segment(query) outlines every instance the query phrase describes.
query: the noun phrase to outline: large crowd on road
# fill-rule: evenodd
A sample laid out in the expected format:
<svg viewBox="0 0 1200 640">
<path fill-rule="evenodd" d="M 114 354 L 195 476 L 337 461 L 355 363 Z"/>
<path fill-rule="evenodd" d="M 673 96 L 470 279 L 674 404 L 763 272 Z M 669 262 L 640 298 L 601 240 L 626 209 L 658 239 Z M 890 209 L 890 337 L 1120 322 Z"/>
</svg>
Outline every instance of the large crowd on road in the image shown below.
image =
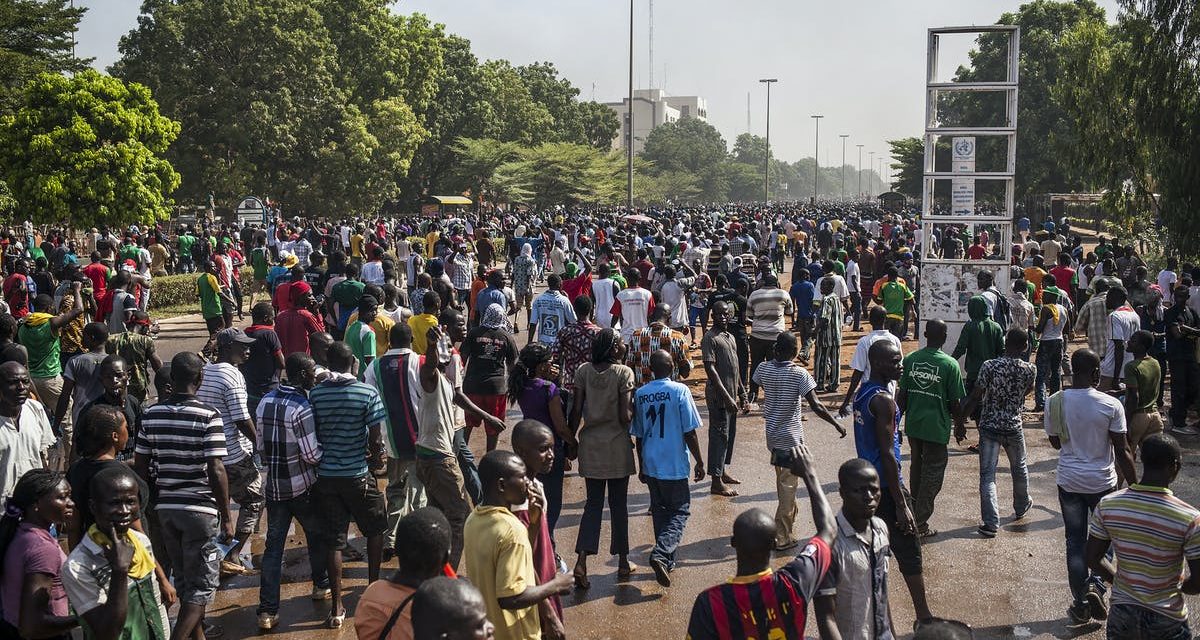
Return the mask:
<svg viewBox="0 0 1200 640">
<path fill-rule="evenodd" d="M 0 231 L 0 498 L 0 638 L 204 639 L 225 633 L 205 616 L 225 576 L 259 576 L 257 623 L 262 632 L 289 626 L 280 609 L 283 555 L 295 523 L 302 529 L 313 601 L 329 603 L 324 626 L 339 629 L 349 616 L 361 640 L 497 637 L 504 640 L 579 637 L 559 597 L 591 586 L 605 520 L 618 581 L 648 568 L 662 588 L 672 587 L 696 483 L 708 483 L 708 500 L 729 500 L 740 492 L 732 462 L 740 421 L 763 420 L 767 450 L 753 455 L 775 476 L 776 510 L 744 510 L 731 524 L 737 576 L 696 595 L 690 618 L 677 626 L 690 639 L 802 638 L 813 629 L 823 639 L 897 638 L 887 597 L 897 568 L 911 598 L 918 638 L 966 638 L 972 631 L 926 597 L 921 544 L 931 538 L 952 437 L 979 455 L 980 537 L 1023 534 L 1001 527 L 1030 514 L 1025 422 L 1039 418 L 1058 457 L 1055 480 L 1066 545 L 1065 627 L 1103 620 L 1110 638 L 1191 638 L 1184 595 L 1200 593 L 1200 513 L 1169 490 L 1183 464 L 1179 439 L 1194 442 L 1200 381 L 1200 269 L 1169 256 L 1146 257 L 1117 239 L 1092 240 L 1066 220 L 1016 220 L 1011 235 L 989 225 L 921 225 L 915 214 L 861 201 L 638 210 L 580 208 L 349 220 L 271 214 L 261 225 L 209 222 L 71 231 L 23 224 Z M 204 348 L 160 358 L 153 294 L 181 278 L 208 331 Z M 956 294 L 970 318 L 962 325 L 920 316 L 923 261 L 962 260 L 972 276 Z M 825 497 L 804 432 L 810 415 L 855 444 L 856 455 L 837 470 L 838 511 Z M 654 540 L 647 558 L 633 558 L 629 528 L 631 490 L 648 493 Z M 585 498 L 574 541 L 559 529 L 565 485 L 581 488 Z M 366 562 L 369 585 L 348 612 L 342 561 Z M 995 478 L 1002 449 L 1012 472 L 1012 518 L 1002 517 Z M 810 503 L 816 534 L 796 528 L 801 484 Z M 252 557 L 250 540 L 265 535 L 262 556 Z M 772 570 L 780 551 L 794 558 Z M 471 438 L 487 452 L 476 460 Z"/>
</svg>

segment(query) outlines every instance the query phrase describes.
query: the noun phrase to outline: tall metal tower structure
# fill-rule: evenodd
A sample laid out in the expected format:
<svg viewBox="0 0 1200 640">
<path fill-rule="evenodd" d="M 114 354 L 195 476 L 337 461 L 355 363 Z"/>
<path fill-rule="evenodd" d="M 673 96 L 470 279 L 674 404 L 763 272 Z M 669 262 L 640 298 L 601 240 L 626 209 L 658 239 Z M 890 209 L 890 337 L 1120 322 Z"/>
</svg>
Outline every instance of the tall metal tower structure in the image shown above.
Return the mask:
<svg viewBox="0 0 1200 640">
<path fill-rule="evenodd" d="M 648 41 L 649 89 L 655 88 L 655 81 L 654 76 L 655 72 L 654 53 L 654 0 L 648 0 L 648 7 L 649 12 L 648 21 Z"/>
</svg>

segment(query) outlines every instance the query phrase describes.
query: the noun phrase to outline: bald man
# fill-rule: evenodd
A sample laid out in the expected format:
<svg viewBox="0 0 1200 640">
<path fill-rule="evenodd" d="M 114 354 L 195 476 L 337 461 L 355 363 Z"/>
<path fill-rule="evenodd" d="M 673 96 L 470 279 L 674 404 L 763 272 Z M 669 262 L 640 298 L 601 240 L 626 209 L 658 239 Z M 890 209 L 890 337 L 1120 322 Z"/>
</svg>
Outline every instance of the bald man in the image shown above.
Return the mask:
<svg viewBox="0 0 1200 640">
<path fill-rule="evenodd" d="M 775 524 L 772 516 L 757 508 L 741 513 L 734 522 L 731 545 L 736 551 L 737 575 L 727 582 L 705 590 L 695 599 L 686 635 L 692 640 L 713 640 L 730 637 L 727 631 L 742 632 L 744 619 L 758 621 L 758 637 L 805 637 L 808 603 L 814 596 L 830 565 L 830 545 L 836 533 L 836 521 L 813 468 L 812 457 L 806 446 L 802 445 L 793 450 L 791 472 L 803 478 L 811 502 L 813 519 L 818 531 L 792 561 L 773 573 L 770 567 L 775 541 Z M 715 602 L 726 606 L 714 608 Z"/>
</svg>

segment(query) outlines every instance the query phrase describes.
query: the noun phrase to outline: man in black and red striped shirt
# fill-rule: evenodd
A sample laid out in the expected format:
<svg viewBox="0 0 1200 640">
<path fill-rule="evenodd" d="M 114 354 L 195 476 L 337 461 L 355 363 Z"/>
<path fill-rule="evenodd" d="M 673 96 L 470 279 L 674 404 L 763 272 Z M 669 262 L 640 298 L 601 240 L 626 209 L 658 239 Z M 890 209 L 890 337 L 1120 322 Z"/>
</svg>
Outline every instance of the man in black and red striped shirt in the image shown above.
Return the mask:
<svg viewBox="0 0 1200 640">
<path fill-rule="evenodd" d="M 830 545 L 836 532 L 836 520 L 813 469 L 811 455 L 805 446 L 796 447 L 791 469 L 793 474 L 802 477 L 812 504 L 813 518 L 819 533 L 808 541 L 795 559 L 777 571 L 772 571 L 769 565 L 775 540 L 774 518 L 760 509 L 751 509 L 739 515 L 735 522 L 731 543 L 737 553 L 737 575 L 725 583 L 709 588 L 698 596 L 692 610 L 687 633 L 688 640 L 743 640 L 767 638 L 803 639 L 807 619 L 808 603 L 816 594 L 817 588 L 830 566 L 831 554 Z"/>
</svg>

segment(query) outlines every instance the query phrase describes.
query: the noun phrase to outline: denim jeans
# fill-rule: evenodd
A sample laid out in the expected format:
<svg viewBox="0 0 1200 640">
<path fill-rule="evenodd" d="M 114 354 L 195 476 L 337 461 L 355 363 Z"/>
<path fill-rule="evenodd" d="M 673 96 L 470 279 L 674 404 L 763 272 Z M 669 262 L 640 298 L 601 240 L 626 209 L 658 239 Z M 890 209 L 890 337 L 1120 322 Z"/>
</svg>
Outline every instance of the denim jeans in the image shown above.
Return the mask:
<svg viewBox="0 0 1200 640">
<path fill-rule="evenodd" d="M 684 529 L 690 513 L 690 491 L 688 479 L 672 480 L 662 480 L 654 478 L 647 478 L 652 519 L 655 536 L 655 545 L 650 555 L 651 559 L 657 559 L 663 562 L 669 570 L 674 568 L 676 552 L 682 540 Z"/>
<path fill-rule="evenodd" d="M 1065 530 L 1067 570 L 1069 583 L 1075 605 L 1083 604 L 1089 585 L 1104 593 L 1105 589 L 1103 582 L 1089 570 L 1086 564 L 1085 552 L 1090 516 L 1100 499 L 1114 490 L 1109 489 L 1096 493 L 1081 493 L 1069 492 L 1058 486 L 1059 503 Z"/>
<path fill-rule="evenodd" d="M 1187 619 L 1178 620 L 1144 607 L 1127 604 L 1114 604 L 1110 609 L 1107 624 L 1107 639 L 1112 640 L 1190 640 L 1192 637 Z"/>
<path fill-rule="evenodd" d="M 738 413 L 736 409 L 728 411 L 718 400 L 714 399 L 705 403 L 709 416 L 708 439 L 708 454 L 707 458 L 709 465 L 708 475 L 714 478 L 721 478 L 725 472 L 725 466 L 731 462 L 736 430 L 737 417 Z"/>
<path fill-rule="evenodd" d="M 319 530 L 321 517 L 309 498 L 311 494 L 307 492 L 290 500 L 266 502 L 267 528 L 265 548 L 262 558 L 262 569 L 259 594 L 260 603 L 257 612 L 276 614 L 279 610 L 280 587 L 282 576 L 282 561 L 289 529 L 294 518 L 304 530 L 307 541 L 307 551 L 311 577 L 314 587 L 327 588 L 329 584 L 327 557 Z"/>
<path fill-rule="evenodd" d="M 475 505 L 482 501 L 482 487 L 475 458 L 466 440 L 464 429 L 458 429 L 454 436 L 454 444 L 456 448 L 457 460 L 467 494 Z"/>
<path fill-rule="evenodd" d="M 1054 393 L 1061 389 L 1061 369 L 1063 357 L 1063 340 L 1043 340 L 1039 343 L 1035 361 L 1036 369 L 1035 392 L 1035 407 L 1040 408 L 1045 406 L 1047 391 Z"/>
<path fill-rule="evenodd" d="M 605 495 L 607 490 L 610 516 L 610 553 L 616 555 L 627 555 L 629 551 L 628 532 L 628 509 L 627 505 L 629 477 L 606 479 L 585 478 L 586 498 L 584 510 L 577 535 L 576 552 L 580 554 L 594 555 L 598 553 L 600 533 Z"/>
<path fill-rule="evenodd" d="M 545 505 L 547 522 L 551 540 L 553 541 L 556 524 L 561 514 L 563 497 L 563 489 L 565 472 L 566 450 L 565 444 L 560 438 L 555 437 L 554 461 L 550 470 L 546 473 L 538 475 L 538 480 L 542 483 L 547 504 Z"/>
<path fill-rule="evenodd" d="M 1001 435 L 980 429 L 979 434 L 980 485 L 981 515 L 984 524 L 993 527 L 999 527 L 999 517 L 997 504 L 996 477 L 1000 449 L 1003 448 L 1008 457 L 1013 486 L 1013 499 L 1014 511 L 1021 511 L 1030 503 L 1028 492 L 1028 474 L 1024 436 L 1022 430 L 1010 435 Z"/>
</svg>

